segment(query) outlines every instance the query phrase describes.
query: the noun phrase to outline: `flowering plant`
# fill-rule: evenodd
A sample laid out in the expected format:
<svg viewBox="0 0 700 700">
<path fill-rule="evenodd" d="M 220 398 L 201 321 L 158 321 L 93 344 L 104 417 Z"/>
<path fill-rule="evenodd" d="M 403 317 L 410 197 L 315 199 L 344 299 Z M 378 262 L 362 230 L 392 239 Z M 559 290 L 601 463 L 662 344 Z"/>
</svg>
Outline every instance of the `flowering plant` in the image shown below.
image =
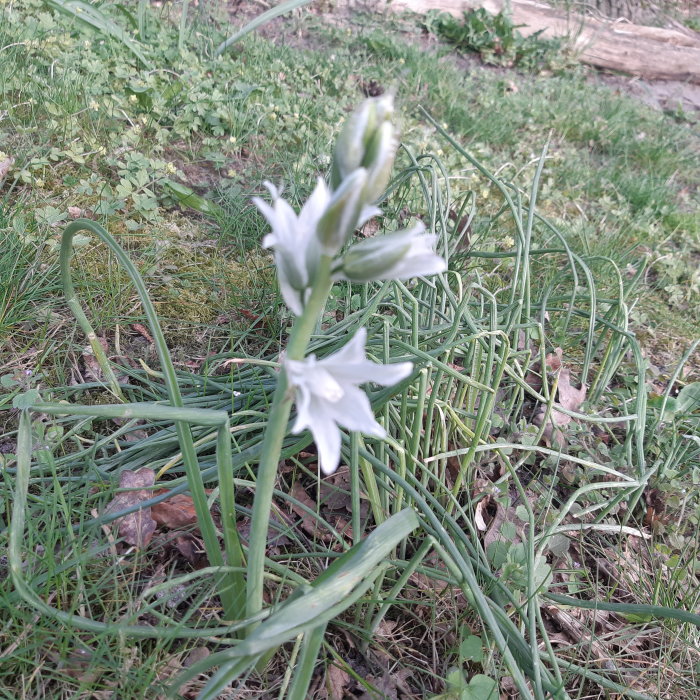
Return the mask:
<svg viewBox="0 0 700 700">
<path fill-rule="evenodd" d="M 265 434 L 256 486 L 248 564 L 247 615 L 256 616 L 262 607 L 265 550 L 275 476 L 293 399 L 297 413 L 292 432 L 310 430 L 318 449 L 320 469 L 326 474 L 334 473 L 340 463 L 342 427 L 381 438 L 387 434 L 374 417 L 369 399 L 360 386 L 370 381 L 387 387 L 409 377 L 414 369 L 411 362 L 383 365 L 366 359 L 367 330 L 362 327 L 341 350 L 323 359 L 305 355 L 310 337 L 326 303 L 333 281 L 340 279 L 359 282 L 400 279 L 439 273 L 447 269 L 444 259 L 435 252 L 437 236 L 425 233 L 424 225 L 355 243 L 342 255 L 355 230 L 379 211 L 375 204 L 388 183 L 398 141 L 393 122 L 393 100 L 388 96 L 367 100 L 348 120 L 338 139 L 334 155 L 330 187 L 320 178 L 311 196 L 297 215 L 272 184 L 265 183 L 273 199 L 272 206 L 259 198 L 253 199 L 273 230 L 263 238 L 263 247 L 273 248 L 282 298 L 297 318 L 289 338 Z"/>
</svg>

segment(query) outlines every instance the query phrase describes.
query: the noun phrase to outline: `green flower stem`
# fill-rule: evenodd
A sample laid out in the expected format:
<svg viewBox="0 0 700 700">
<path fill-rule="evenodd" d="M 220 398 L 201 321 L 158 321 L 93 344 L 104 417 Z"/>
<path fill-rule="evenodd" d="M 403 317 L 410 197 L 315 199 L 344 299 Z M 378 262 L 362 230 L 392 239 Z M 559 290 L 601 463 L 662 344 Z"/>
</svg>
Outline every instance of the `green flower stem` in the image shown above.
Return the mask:
<svg viewBox="0 0 700 700">
<path fill-rule="evenodd" d="M 264 436 L 256 483 L 249 547 L 247 572 L 246 613 L 249 618 L 262 610 L 263 600 L 264 565 L 273 492 L 283 440 L 286 434 L 292 402 L 285 370 L 281 368 Z M 288 359 L 303 360 L 312 334 L 325 305 L 331 286 L 330 278 L 332 257 L 323 255 L 319 263 L 315 282 L 303 313 L 293 326 L 286 352 Z"/>
</svg>

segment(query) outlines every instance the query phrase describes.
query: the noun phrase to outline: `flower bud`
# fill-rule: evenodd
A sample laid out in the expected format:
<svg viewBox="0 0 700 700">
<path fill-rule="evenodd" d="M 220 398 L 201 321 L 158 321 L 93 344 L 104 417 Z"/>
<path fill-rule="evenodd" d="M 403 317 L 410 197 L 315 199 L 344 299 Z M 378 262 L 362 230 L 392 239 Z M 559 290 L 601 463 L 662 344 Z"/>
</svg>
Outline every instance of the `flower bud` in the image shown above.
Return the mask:
<svg viewBox="0 0 700 700">
<path fill-rule="evenodd" d="M 319 221 L 315 231 L 323 253 L 327 255 L 335 255 L 343 246 L 350 237 L 358 224 L 363 207 L 362 195 L 367 181 L 367 172 L 364 168 L 360 168 L 344 178 L 340 186 L 333 194 L 331 200 Z"/>
<path fill-rule="evenodd" d="M 391 120 L 393 116 L 393 99 L 389 94 L 381 97 L 366 100 L 347 120 L 336 142 L 331 178 L 331 185 L 334 189 L 340 186 L 343 180 L 360 167 L 366 168 L 369 173 L 367 187 L 365 193 L 366 202 L 371 202 L 378 198 L 388 181 L 397 145 L 395 130 Z"/>
<path fill-rule="evenodd" d="M 443 258 L 434 252 L 437 236 L 424 234 L 424 226 L 419 224 L 413 228 L 367 239 L 353 246 L 343 257 L 339 268 L 333 276 L 337 279 L 344 279 L 354 282 L 365 282 L 392 279 L 406 279 L 417 276 L 423 276 L 443 272 L 447 267 Z"/>
<path fill-rule="evenodd" d="M 396 153 L 398 142 L 393 125 L 389 122 L 384 122 L 376 131 L 367 149 L 365 159 L 368 163 L 368 178 L 364 194 L 367 202 L 374 202 L 379 198 L 389 181 Z"/>
</svg>

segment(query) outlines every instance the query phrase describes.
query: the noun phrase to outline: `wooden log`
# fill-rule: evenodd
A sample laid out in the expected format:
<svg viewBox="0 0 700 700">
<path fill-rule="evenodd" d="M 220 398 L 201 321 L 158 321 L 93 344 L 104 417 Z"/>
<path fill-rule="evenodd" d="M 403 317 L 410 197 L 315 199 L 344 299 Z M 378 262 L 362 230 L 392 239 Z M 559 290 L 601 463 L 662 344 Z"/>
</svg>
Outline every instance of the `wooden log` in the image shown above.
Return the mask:
<svg viewBox="0 0 700 700">
<path fill-rule="evenodd" d="M 690 30 L 666 29 L 633 24 L 622 20 L 610 21 L 591 18 L 572 13 L 564 14 L 543 3 L 527 0 L 510 0 L 511 19 L 525 37 L 541 30 L 543 38 L 567 37 L 580 60 L 595 67 L 618 71 L 646 79 L 687 81 L 700 84 L 700 34 Z M 461 18 L 463 11 L 482 7 L 494 15 L 503 9 L 503 0 L 395 0 L 388 6 L 395 10 L 406 10 L 421 13 L 437 9 Z"/>
</svg>

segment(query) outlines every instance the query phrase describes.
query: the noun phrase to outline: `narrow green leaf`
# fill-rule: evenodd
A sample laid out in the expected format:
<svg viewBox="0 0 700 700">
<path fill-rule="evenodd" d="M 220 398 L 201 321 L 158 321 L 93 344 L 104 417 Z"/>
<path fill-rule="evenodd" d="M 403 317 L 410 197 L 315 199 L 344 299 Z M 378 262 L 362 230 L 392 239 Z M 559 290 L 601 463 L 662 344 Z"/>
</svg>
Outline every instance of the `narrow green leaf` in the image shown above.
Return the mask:
<svg viewBox="0 0 700 700">
<path fill-rule="evenodd" d="M 163 187 L 182 205 L 188 207 L 208 216 L 215 217 L 223 216 L 224 213 L 222 208 L 216 204 L 197 194 L 190 188 L 180 183 L 170 180 L 164 180 L 162 183 Z"/>
<path fill-rule="evenodd" d="M 249 33 L 266 23 L 279 16 L 311 2 L 311 0 L 289 0 L 276 7 L 271 8 L 254 19 L 220 45 L 215 52 L 216 58 L 220 55 L 227 49 Z"/>
<path fill-rule="evenodd" d="M 128 35 L 125 30 L 104 14 L 99 8 L 79 0 L 44 0 L 49 7 L 75 20 L 81 25 L 95 29 L 122 42 L 143 65 L 150 70 L 154 68 L 153 64 L 143 54 L 137 42 Z"/>
<path fill-rule="evenodd" d="M 200 663 L 193 666 L 178 679 L 171 692 L 192 678 L 216 665 L 220 665 L 220 669 L 207 686 L 201 697 L 217 697 L 216 693 L 251 666 L 264 654 L 303 633 L 307 633 L 331 620 L 353 604 L 371 585 L 384 568 L 383 564 L 397 545 L 419 525 L 418 517 L 412 509 L 404 509 L 381 524 L 366 538 L 332 563 L 327 570 L 299 595 L 294 594 L 253 631 L 244 641 L 228 650 L 212 655 Z"/>
<path fill-rule="evenodd" d="M 676 412 L 682 414 L 688 414 L 700 410 L 700 382 L 694 382 L 683 387 L 676 398 Z"/>
</svg>

